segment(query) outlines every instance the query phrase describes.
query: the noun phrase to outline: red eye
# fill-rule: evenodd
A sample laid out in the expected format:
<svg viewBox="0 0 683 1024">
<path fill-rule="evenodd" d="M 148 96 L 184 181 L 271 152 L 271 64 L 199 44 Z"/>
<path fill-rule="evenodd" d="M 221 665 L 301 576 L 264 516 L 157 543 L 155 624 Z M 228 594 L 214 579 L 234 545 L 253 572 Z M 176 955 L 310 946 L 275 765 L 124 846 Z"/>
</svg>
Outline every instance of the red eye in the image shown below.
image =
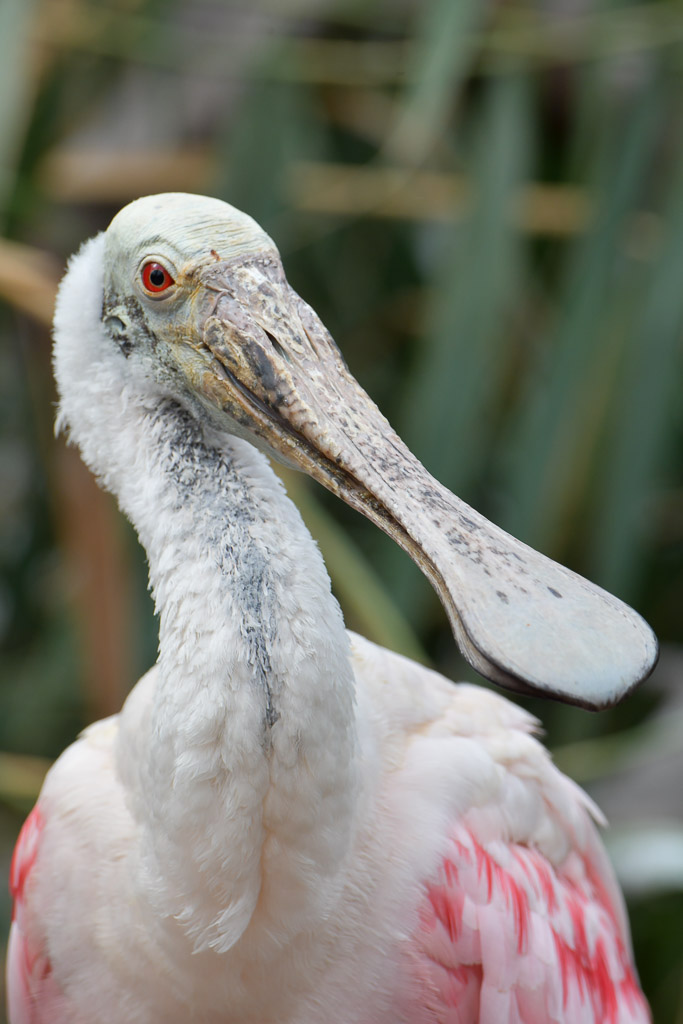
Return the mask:
<svg viewBox="0 0 683 1024">
<path fill-rule="evenodd" d="M 173 278 L 163 265 L 157 262 L 148 262 L 143 266 L 141 271 L 142 283 L 144 287 L 148 292 L 157 294 L 163 292 L 175 283 Z"/>
</svg>

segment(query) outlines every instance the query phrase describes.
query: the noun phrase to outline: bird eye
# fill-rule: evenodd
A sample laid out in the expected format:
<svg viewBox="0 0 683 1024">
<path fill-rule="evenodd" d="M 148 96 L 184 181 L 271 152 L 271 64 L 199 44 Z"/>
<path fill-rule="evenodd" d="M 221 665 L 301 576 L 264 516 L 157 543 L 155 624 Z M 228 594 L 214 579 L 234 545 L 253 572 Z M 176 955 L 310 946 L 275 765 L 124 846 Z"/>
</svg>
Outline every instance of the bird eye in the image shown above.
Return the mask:
<svg viewBox="0 0 683 1024">
<path fill-rule="evenodd" d="M 151 261 L 144 264 L 141 270 L 141 278 L 144 289 L 148 292 L 155 295 L 163 292 L 172 286 L 175 282 L 172 276 L 164 266 L 158 262 Z"/>
</svg>

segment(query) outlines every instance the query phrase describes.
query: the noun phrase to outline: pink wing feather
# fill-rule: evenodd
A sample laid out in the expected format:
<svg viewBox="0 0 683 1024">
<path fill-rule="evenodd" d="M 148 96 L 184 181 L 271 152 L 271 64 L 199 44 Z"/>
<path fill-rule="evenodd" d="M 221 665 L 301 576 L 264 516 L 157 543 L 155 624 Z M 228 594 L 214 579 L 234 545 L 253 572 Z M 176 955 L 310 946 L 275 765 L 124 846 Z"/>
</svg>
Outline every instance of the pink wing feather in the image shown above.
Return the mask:
<svg viewBox="0 0 683 1024">
<path fill-rule="evenodd" d="M 620 909 L 611 898 L 612 883 L 599 862 L 596 844 L 595 857 L 571 853 L 559 872 L 536 849 L 501 841 L 482 844 L 464 824 L 453 828 L 437 878 L 428 886 L 413 949 L 415 969 L 424 986 L 433 1021 L 442 1024 L 644 1024 L 651 1018 L 636 978 Z"/>
<path fill-rule="evenodd" d="M 465 825 L 461 823 L 451 830 L 448 849 L 420 907 L 420 923 L 411 951 L 413 975 L 421 990 L 419 1021 L 442 1024 L 648 1024 L 650 1016 L 635 975 L 620 905 L 607 869 L 602 865 L 597 845 L 583 857 L 573 851 L 557 871 L 540 852 L 524 845 L 499 841 L 484 843 Z M 26 892 L 37 859 L 44 819 L 37 805 L 23 826 L 13 858 L 10 881 L 15 906 L 7 960 L 9 1024 L 73 1024 L 74 1019 L 53 977 L 50 961 L 41 939 L 31 933 L 26 913 Z"/>
<path fill-rule="evenodd" d="M 8 1016 L 10 1024 L 59 1024 L 66 1019 L 63 997 L 53 977 L 51 965 L 42 941 L 31 934 L 26 915 L 26 892 L 37 857 L 44 824 L 40 806 L 36 805 L 22 827 L 14 852 L 10 872 L 10 889 L 14 901 L 13 916 L 7 952 L 7 980 Z"/>
</svg>

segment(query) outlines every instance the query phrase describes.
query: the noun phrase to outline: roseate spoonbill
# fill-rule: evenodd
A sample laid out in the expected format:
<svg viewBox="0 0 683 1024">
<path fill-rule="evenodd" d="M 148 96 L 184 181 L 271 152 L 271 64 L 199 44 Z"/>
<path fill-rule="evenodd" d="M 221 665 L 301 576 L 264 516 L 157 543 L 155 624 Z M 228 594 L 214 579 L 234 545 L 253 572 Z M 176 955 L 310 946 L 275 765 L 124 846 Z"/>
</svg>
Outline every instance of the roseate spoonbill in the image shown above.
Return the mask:
<svg viewBox="0 0 683 1024">
<path fill-rule="evenodd" d="M 17 845 L 11 881 L 16 906 L 7 959 L 11 1024 L 259 1024 L 505 1022 L 643 1022 L 650 1018 L 635 976 L 623 904 L 592 821 L 601 817 L 584 793 L 556 770 L 534 736 L 534 719 L 498 695 L 445 679 L 345 631 L 320 555 L 259 448 L 307 472 L 387 531 L 419 563 L 442 597 L 461 648 L 475 667 L 498 683 L 596 707 L 612 703 L 649 672 L 658 650 L 650 630 L 634 611 L 506 535 L 430 478 L 353 379 L 316 314 L 288 287 L 274 242 L 247 216 L 218 200 L 171 193 L 135 201 L 73 259 L 60 290 L 55 320 L 55 368 L 61 399 L 58 419 L 104 486 L 114 492 L 145 546 L 160 625 L 158 664 L 134 688 L 119 715 L 90 726 L 54 765 Z"/>
</svg>

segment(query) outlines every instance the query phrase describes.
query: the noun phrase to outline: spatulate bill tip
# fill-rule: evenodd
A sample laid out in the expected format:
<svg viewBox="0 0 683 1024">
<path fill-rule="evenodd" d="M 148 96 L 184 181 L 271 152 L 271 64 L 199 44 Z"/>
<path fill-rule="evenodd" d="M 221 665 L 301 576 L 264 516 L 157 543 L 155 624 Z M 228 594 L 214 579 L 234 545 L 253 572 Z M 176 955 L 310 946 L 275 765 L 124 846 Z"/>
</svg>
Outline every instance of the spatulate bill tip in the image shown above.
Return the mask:
<svg viewBox="0 0 683 1024">
<path fill-rule="evenodd" d="M 631 609 L 627 609 L 638 627 L 639 649 L 632 657 L 613 657 L 609 645 L 602 650 L 596 649 L 593 664 L 586 664 L 585 659 L 576 659 L 571 643 L 559 641 L 552 657 L 547 659 L 538 653 L 539 645 L 534 644 L 533 637 L 526 636 L 524 657 L 513 657 L 514 645 L 485 644 L 479 637 L 475 644 L 456 612 L 449 613 L 454 635 L 462 654 L 476 671 L 494 684 L 519 695 L 554 700 L 591 711 L 601 711 L 616 706 L 636 689 L 650 676 L 658 661 L 659 646 L 655 635 L 646 622 Z M 559 662 L 564 666 L 561 672 L 556 669 Z M 577 665 L 572 672 L 571 663 Z"/>
</svg>

